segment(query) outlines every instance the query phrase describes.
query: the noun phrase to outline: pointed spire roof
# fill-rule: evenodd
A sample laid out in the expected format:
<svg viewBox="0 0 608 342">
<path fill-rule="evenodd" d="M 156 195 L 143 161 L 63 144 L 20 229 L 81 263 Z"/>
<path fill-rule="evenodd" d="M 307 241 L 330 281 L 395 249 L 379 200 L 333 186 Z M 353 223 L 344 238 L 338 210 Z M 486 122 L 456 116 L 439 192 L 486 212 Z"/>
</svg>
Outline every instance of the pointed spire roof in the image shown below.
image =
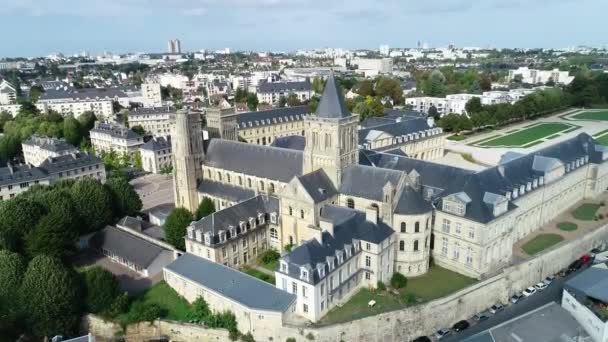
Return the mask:
<svg viewBox="0 0 608 342">
<path fill-rule="evenodd" d="M 338 119 L 352 116 L 346 105 L 340 88 L 335 80 L 333 71 L 328 78 L 327 82 L 326 82 L 322 98 L 317 108 L 316 113 L 316 117 Z"/>
</svg>

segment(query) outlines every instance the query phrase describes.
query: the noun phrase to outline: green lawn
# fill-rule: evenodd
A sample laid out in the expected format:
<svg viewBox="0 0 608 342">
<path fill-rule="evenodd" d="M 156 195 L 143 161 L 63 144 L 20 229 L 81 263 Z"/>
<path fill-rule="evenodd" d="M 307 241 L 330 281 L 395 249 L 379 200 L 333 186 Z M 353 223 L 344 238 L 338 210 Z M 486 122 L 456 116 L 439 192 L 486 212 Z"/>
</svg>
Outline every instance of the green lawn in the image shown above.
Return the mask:
<svg viewBox="0 0 608 342">
<path fill-rule="evenodd" d="M 522 246 L 522 250 L 529 255 L 534 255 L 562 241 L 563 237 L 557 234 L 540 234 Z"/>
<path fill-rule="evenodd" d="M 607 145 L 608 147 L 608 134 L 604 134 L 604 135 L 598 138 L 595 138 L 596 142 L 602 145 Z"/>
<path fill-rule="evenodd" d="M 608 129 L 604 130 L 603 130 L 594 134 L 593 133 L 593 137 L 596 137 L 601 136 L 607 133 L 608 133 Z"/>
<path fill-rule="evenodd" d="M 273 285 L 275 285 L 276 281 L 275 282 L 275 277 L 267 274 L 263 272 L 248 266 L 241 267 L 241 271 L 259 279 L 269 283 Z"/>
<path fill-rule="evenodd" d="M 329 311 L 327 315 L 322 320 L 322 324 L 331 324 L 344 322 L 399 309 L 405 307 L 398 297 L 388 293 L 373 293 L 368 289 L 364 288 L 359 290 L 350 300 L 341 307 L 336 307 Z M 371 300 L 375 300 L 376 304 L 371 308 L 367 305 Z"/>
<path fill-rule="evenodd" d="M 170 320 L 181 321 L 187 321 L 187 318 L 190 307 L 189 303 L 175 292 L 172 288 L 163 281 L 161 281 L 148 289 L 143 293 L 137 296 L 134 300 L 134 302 L 138 301 L 150 304 L 156 304 L 164 310 L 166 314 L 164 317 Z M 123 321 L 128 320 L 130 311 L 117 317 L 119 321 Z"/>
<path fill-rule="evenodd" d="M 260 263 L 260 267 L 261 266 L 273 272 L 276 270 L 279 262 L 278 260 L 274 260 L 274 261 L 267 263 Z"/>
<path fill-rule="evenodd" d="M 557 224 L 557 228 L 563 231 L 573 231 L 577 229 L 578 227 L 575 223 L 569 222 L 561 222 Z"/>
<path fill-rule="evenodd" d="M 572 214 L 572 216 L 576 219 L 584 221 L 590 221 L 594 218 L 596 213 L 600 206 L 599 204 L 587 203 L 580 205 L 577 209 L 576 208 Z"/>
<path fill-rule="evenodd" d="M 572 117 L 573 119 L 586 120 L 607 121 L 608 121 L 608 110 L 604 110 L 600 111 L 585 111 L 580 113 L 573 116 Z"/>
<path fill-rule="evenodd" d="M 524 129 L 515 133 L 505 135 L 491 140 L 485 141 L 479 144 L 481 146 L 491 147 L 504 146 L 520 146 L 529 144 L 543 138 L 572 128 L 571 125 L 560 123 L 542 123 L 529 128 Z"/>
<path fill-rule="evenodd" d="M 413 294 L 417 298 L 423 301 L 428 301 L 445 296 L 468 286 L 476 282 L 477 280 L 446 269 L 435 265 L 432 265 L 429 271 L 424 275 L 413 278 L 408 278 L 407 286 L 405 287 L 404 292 Z"/>
<path fill-rule="evenodd" d="M 456 135 L 452 135 L 447 138 L 448 140 L 457 141 L 461 141 L 467 138 L 465 135 L 455 134 Z"/>
</svg>

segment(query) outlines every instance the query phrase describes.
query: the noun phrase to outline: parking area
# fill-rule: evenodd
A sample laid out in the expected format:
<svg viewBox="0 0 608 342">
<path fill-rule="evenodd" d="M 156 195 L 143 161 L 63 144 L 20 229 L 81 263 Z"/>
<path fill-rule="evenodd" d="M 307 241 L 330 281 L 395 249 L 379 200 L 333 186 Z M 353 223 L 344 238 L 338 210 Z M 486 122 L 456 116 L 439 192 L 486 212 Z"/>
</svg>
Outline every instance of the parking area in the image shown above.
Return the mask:
<svg viewBox="0 0 608 342">
<path fill-rule="evenodd" d="M 159 206 L 174 203 L 173 182 L 172 176 L 168 175 L 151 174 L 136 178 L 130 181 L 142 200 L 142 210 L 147 210 Z"/>
<path fill-rule="evenodd" d="M 162 280 L 162 272 L 151 278 L 145 277 L 130 269 L 113 261 L 109 258 L 101 254 L 95 252 L 91 250 L 87 250 L 82 253 L 73 261 L 73 265 L 78 269 L 84 269 L 95 266 L 99 266 L 109 271 L 116 276 L 122 289 L 132 295 L 140 293 Z"/>
</svg>

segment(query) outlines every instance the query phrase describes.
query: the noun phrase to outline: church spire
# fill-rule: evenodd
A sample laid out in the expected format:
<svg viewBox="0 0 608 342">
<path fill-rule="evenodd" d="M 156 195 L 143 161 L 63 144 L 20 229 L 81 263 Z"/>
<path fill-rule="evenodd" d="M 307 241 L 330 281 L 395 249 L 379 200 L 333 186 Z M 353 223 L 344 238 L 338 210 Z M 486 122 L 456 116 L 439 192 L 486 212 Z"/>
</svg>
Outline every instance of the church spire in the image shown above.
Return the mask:
<svg viewBox="0 0 608 342">
<path fill-rule="evenodd" d="M 352 116 L 345 103 L 341 90 L 334 77 L 333 71 L 332 71 L 326 82 L 323 95 L 315 113 L 317 117 L 323 118 L 338 119 Z"/>
</svg>

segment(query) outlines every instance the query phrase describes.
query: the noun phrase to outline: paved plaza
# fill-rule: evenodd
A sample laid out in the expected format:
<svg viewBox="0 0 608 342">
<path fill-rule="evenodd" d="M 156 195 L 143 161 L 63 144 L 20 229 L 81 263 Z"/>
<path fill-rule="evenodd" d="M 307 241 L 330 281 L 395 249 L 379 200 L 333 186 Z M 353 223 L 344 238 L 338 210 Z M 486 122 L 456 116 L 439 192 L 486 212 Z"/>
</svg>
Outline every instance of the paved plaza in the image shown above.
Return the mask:
<svg viewBox="0 0 608 342">
<path fill-rule="evenodd" d="M 173 183 L 172 176 L 166 175 L 151 174 L 133 179 L 130 183 L 132 184 L 139 195 L 143 203 L 142 210 L 145 211 L 152 208 L 166 204 L 174 204 Z"/>
</svg>

